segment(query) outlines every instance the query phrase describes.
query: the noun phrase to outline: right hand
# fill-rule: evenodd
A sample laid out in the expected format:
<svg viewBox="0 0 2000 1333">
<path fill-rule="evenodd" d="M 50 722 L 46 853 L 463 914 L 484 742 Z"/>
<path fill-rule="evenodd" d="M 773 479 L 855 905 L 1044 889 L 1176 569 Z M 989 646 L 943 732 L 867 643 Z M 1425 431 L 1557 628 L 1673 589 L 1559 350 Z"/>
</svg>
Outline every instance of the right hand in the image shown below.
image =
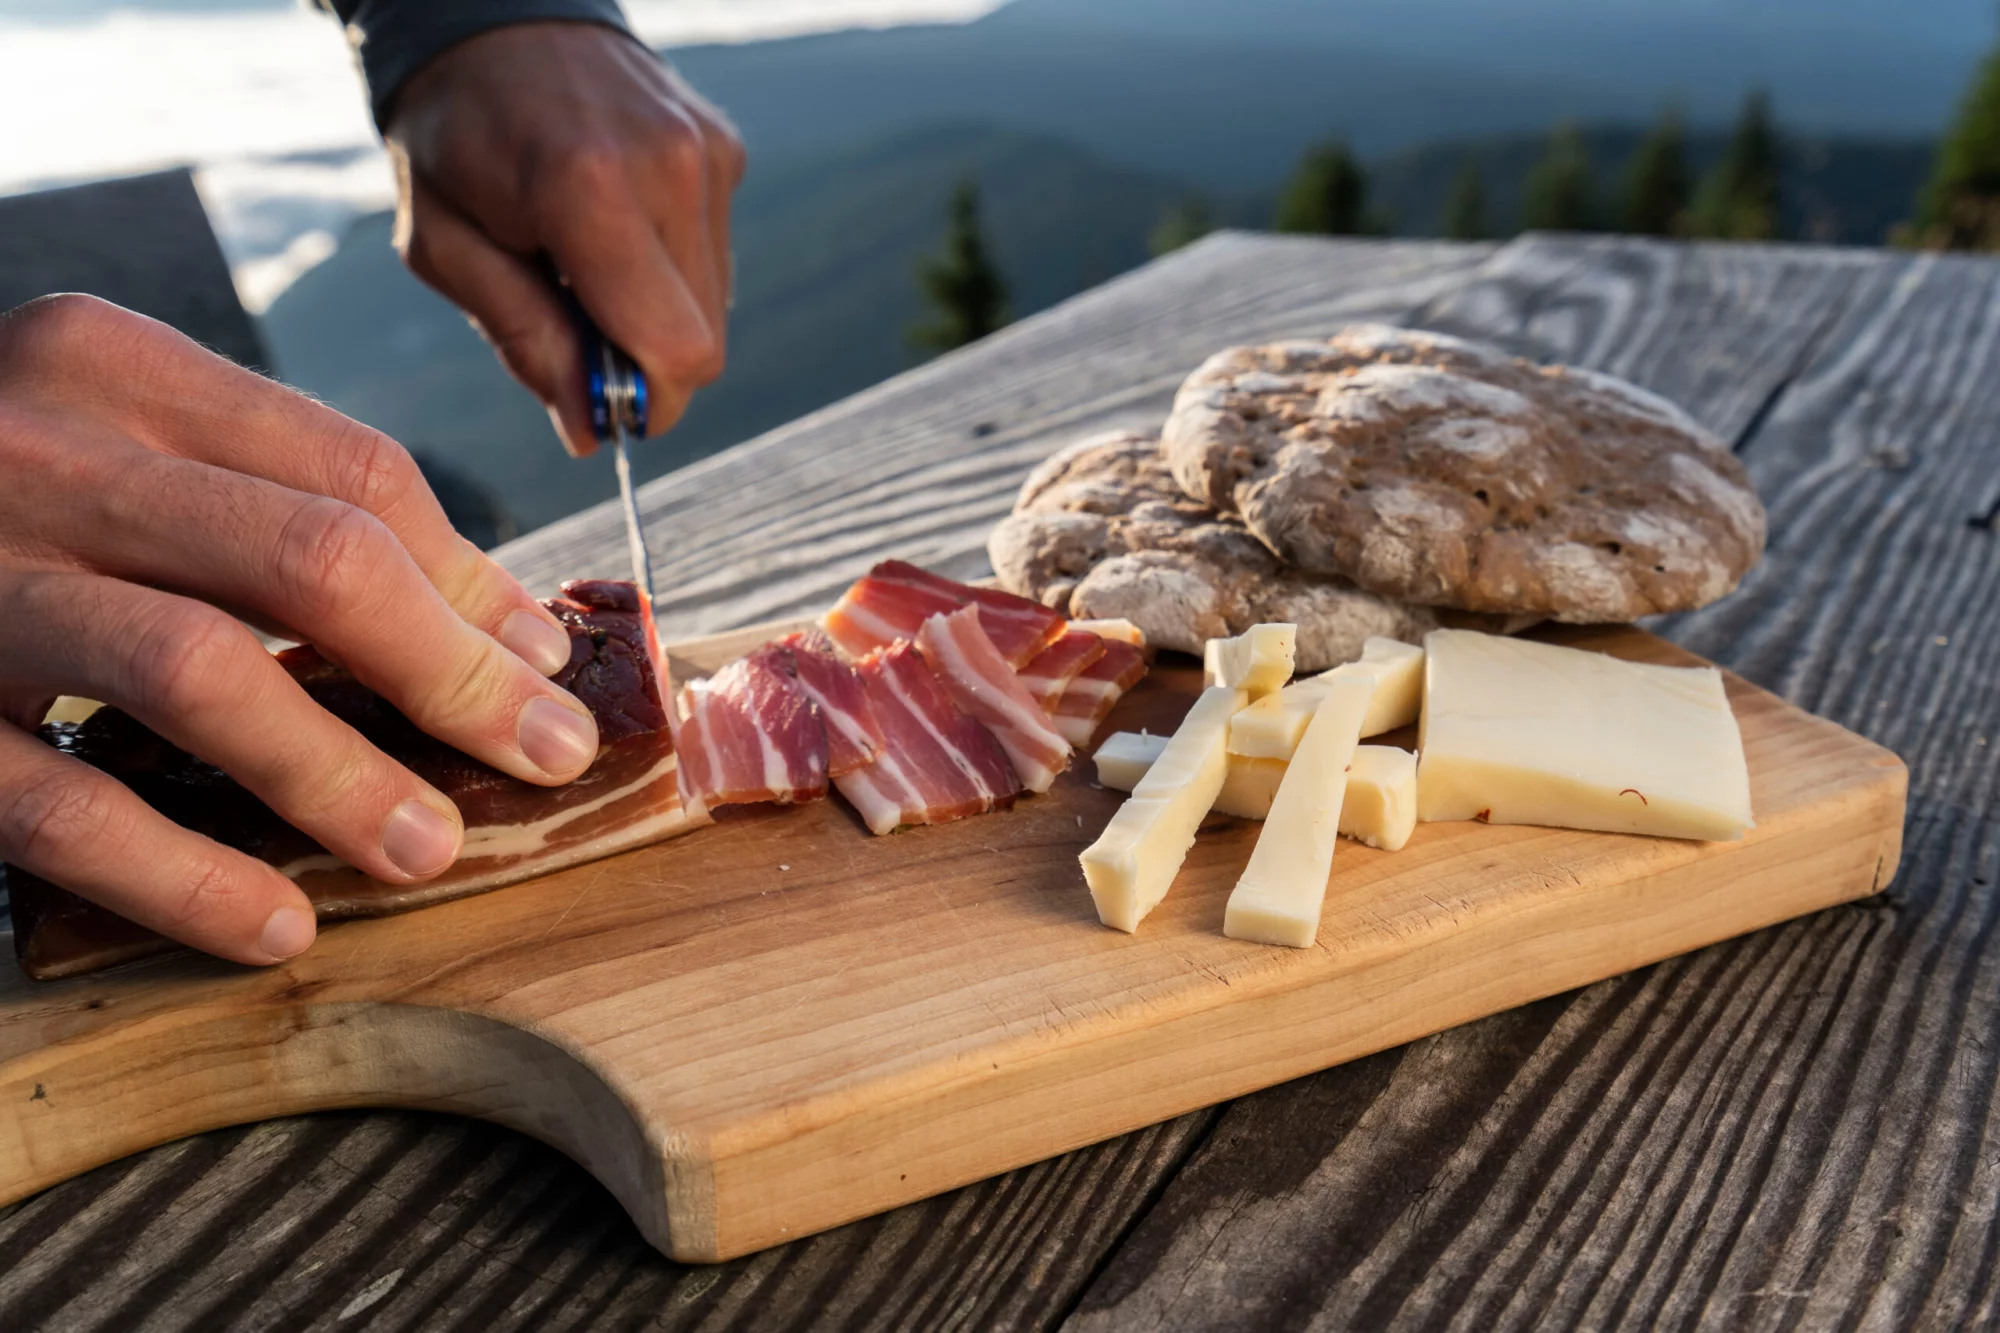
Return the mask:
<svg viewBox="0 0 2000 1333">
<path fill-rule="evenodd" d="M 516 581 L 454 532 L 408 454 L 389 438 L 207 351 L 163 325 L 89 297 L 59 295 L 0 314 L 0 857 L 179 941 L 243 963 L 269 964 L 304 950 L 316 931 L 306 895 L 268 865 L 170 823 L 114 779 L 49 747 L 30 734 L 56 694 L 78 694 L 122 708 L 178 746 L 225 770 L 285 819 L 367 874 L 390 883 L 415 883 L 447 869 L 461 848 L 464 826 L 451 801 L 310 700 L 232 611 L 321 649 L 432 735 L 517 778 L 548 786 L 572 780 L 596 757 L 596 725 L 579 702 L 545 678 L 569 661 L 568 634 Z"/>
</svg>

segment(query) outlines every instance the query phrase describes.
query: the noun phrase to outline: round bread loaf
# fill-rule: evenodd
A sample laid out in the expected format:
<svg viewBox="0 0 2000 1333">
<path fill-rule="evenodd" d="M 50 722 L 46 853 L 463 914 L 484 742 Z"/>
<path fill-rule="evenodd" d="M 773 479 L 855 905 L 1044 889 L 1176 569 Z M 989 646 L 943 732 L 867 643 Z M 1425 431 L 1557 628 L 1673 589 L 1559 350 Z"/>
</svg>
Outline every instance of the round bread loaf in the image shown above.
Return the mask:
<svg viewBox="0 0 2000 1333">
<path fill-rule="evenodd" d="M 1261 621 L 1297 624 L 1298 670 L 1320 670 L 1355 659 L 1370 635 L 1415 640 L 1437 623 L 1431 613 L 1365 593 L 1347 581 L 1285 569 L 1239 521 L 1222 519 L 1180 493 L 1167 469 L 1156 433 L 1114 432 L 1076 442 L 1042 464 L 1026 479 L 1013 514 L 992 533 L 988 550 L 1003 587 L 1080 618 L 1127 618 L 1157 646 L 1198 654 L 1208 638 L 1232 636 Z"/>
<path fill-rule="evenodd" d="M 1591 624 L 1699 607 L 1731 591 L 1762 554 L 1766 517 L 1746 472 L 1725 444 L 1668 401 L 1614 377 L 1574 367 L 1540 366 L 1458 338 L 1384 326 L 1358 324 L 1327 339 L 1231 348 L 1212 357 L 1184 382 L 1163 432 L 1164 453 L 1181 490 L 1222 514 L 1236 514 L 1280 559 L 1302 570 L 1342 576 L 1386 599 Z"/>
</svg>

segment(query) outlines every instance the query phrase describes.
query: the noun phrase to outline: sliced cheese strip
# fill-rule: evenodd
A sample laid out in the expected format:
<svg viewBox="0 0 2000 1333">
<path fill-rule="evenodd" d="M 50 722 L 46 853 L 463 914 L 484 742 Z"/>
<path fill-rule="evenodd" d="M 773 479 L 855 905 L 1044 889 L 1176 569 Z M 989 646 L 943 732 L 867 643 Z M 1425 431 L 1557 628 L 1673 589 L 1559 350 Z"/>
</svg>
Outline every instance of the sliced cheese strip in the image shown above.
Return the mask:
<svg viewBox="0 0 2000 1333">
<path fill-rule="evenodd" d="M 1289 763 L 1245 871 L 1230 894 L 1225 914 L 1224 932 L 1228 937 L 1300 948 L 1311 947 L 1315 941 L 1336 840 L 1349 770 L 1373 690 L 1373 680 L 1357 676 L 1334 680 Z"/>
<path fill-rule="evenodd" d="M 1339 834 L 1386 851 L 1402 850 L 1413 833 L 1417 819 L 1417 780 L 1416 755 L 1391 746 L 1358 746 L 1355 751 L 1348 773 L 1339 819 Z"/>
<path fill-rule="evenodd" d="M 1268 814 L 1287 767 L 1287 760 L 1249 757 L 1231 753 L 1228 757 L 1228 770 L 1214 807 L 1216 812 L 1238 818 L 1264 820 Z"/>
<path fill-rule="evenodd" d="M 1247 701 L 1244 691 L 1217 687 L 1204 690 L 1159 756 L 1096 841 L 1080 855 L 1081 865 L 1102 923 L 1129 932 L 1164 898 L 1222 785 L 1226 771 L 1227 722 Z"/>
<path fill-rule="evenodd" d="M 1418 815 L 1424 821 L 1475 819 L 1709 840 L 1735 840 L 1753 825 L 1748 774 L 1740 735 L 1719 671 L 1628 662 L 1591 652 L 1467 631 L 1439 630 L 1428 635 L 1418 781 Z"/>
<path fill-rule="evenodd" d="M 1365 738 L 1416 722 L 1421 700 L 1423 649 L 1388 638 L 1368 638 L 1360 659 L 1290 685 L 1251 704 L 1233 720 L 1229 745 L 1232 754 L 1260 758 L 1288 759 L 1296 748 L 1331 679 L 1366 675 L 1375 682 L 1375 691 L 1360 734 Z"/>
<path fill-rule="evenodd" d="M 1170 738 L 1146 733 L 1119 732 L 1111 735 L 1099 746 L 1094 755 L 1098 781 L 1101 786 L 1130 793 L 1164 750 Z"/>
<path fill-rule="evenodd" d="M 1253 702 L 1277 691 L 1291 678 L 1295 663 L 1296 626 L 1288 623 L 1257 624 L 1234 638 L 1207 641 L 1204 646 L 1204 668 L 1205 684 L 1246 690 Z"/>
</svg>

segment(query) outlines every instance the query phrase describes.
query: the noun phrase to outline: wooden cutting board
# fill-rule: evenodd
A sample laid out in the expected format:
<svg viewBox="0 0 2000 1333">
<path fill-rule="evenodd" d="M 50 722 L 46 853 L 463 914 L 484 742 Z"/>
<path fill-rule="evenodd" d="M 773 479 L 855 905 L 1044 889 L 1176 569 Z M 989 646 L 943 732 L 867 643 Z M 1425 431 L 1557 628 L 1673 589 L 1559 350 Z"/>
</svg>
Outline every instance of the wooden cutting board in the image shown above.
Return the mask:
<svg viewBox="0 0 2000 1333">
<path fill-rule="evenodd" d="M 1168 897 L 1133 937 L 1098 926 L 1075 860 L 1122 798 L 1090 784 L 1088 762 L 1013 811 L 877 839 L 835 800 L 796 810 L 742 808 L 690 837 L 402 917 L 332 925 L 301 959 L 261 972 L 185 955 L 58 983 L 0 980 L 0 1203 L 119 1156 L 204 1129 L 325 1107 L 404 1106 L 481 1116 L 543 1139 L 578 1160 L 612 1191 L 653 1244 L 680 1260 L 720 1260 L 831 1226 L 1881 888 L 1896 871 L 1907 773 L 1889 752 L 1730 676 L 1728 685 L 1747 747 L 1758 828 L 1740 844 L 1709 844 L 1472 823 L 1423 825 L 1401 853 L 1340 844 L 1316 949 L 1291 951 L 1222 937 L 1223 904 L 1261 826 L 1215 818 Z M 1122 703 L 1105 729 L 1170 730 L 1200 685 L 1195 666 L 1169 661 Z M 1626 628 L 1552 632 L 1552 639 L 1643 660 L 1688 664 L 1698 660 L 1645 633 Z M 709 670 L 771 632 L 765 629 L 681 646 L 681 661 Z"/>
</svg>

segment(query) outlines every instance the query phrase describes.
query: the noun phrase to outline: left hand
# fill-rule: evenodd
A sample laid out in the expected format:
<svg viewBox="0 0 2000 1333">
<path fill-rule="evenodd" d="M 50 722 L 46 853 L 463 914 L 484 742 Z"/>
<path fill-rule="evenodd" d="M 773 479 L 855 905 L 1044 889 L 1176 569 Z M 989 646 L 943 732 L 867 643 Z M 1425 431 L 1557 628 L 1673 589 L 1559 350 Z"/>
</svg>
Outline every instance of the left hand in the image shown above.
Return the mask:
<svg viewBox="0 0 2000 1333">
<path fill-rule="evenodd" d="M 549 255 L 600 328 L 635 359 L 649 380 L 649 433 L 659 433 L 678 421 L 695 389 L 719 376 L 723 367 L 731 272 L 728 209 L 745 167 L 744 150 L 730 123 L 648 49 L 627 35 L 587 23 L 553 22 L 502 26 L 464 41 L 422 67 L 397 94 L 386 134 L 399 175 L 398 249 L 414 274 L 468 312 L 512 375 L 547 405 L 568 450 L 579 456 L 594 452 L 578 336 L 537 259 Z"/>
</svg>

